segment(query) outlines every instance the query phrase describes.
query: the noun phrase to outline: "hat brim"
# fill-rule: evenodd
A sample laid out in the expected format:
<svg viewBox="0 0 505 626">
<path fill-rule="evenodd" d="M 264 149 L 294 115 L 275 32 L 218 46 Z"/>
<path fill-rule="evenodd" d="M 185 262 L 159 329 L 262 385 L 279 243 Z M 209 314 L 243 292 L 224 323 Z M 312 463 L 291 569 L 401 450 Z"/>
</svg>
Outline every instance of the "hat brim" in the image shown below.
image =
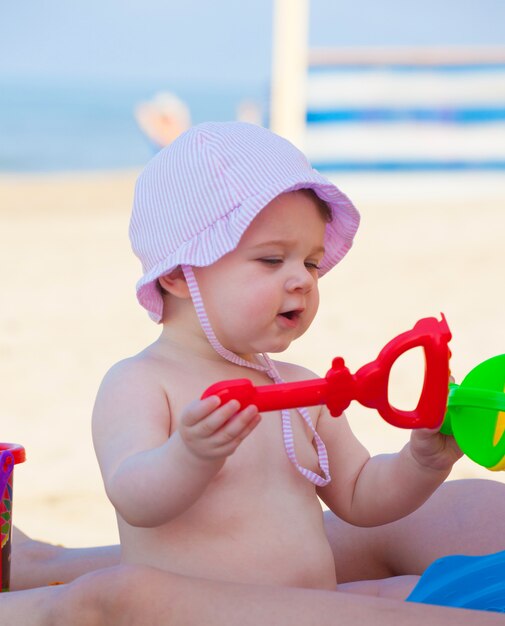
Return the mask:
<svg viewBox="0 0 505 626">
<path fill-rule="evenodd" d="M 360 221 L 359 213 L 347 196 L 332 183 L 313 168 L 305 177 L 282 181 L 263 190 L 259 193 L 246 199 L 243 203 L 184 243 L 179 249 L 165 258 L 157 264 L 139 280 L 136 287 L 138 301 L 144 307 L 155 322 L 160 323 L 163 315 L 163 297 L 157 280 L 162 276 L 166 275 L 182 264 L 200 267 L 210 265 L 236 248 L 243 234 L 252 221 L 268 203 L 281 194 L 302 189 L 312 189 L 320 199 L 327 203 L 331 210 L 332 220 L 327 224 L 324 243 L 325 253 L 320 265 L 319 275 L 323 276 L 345 256 L 351 247 Z"/>
</svg>

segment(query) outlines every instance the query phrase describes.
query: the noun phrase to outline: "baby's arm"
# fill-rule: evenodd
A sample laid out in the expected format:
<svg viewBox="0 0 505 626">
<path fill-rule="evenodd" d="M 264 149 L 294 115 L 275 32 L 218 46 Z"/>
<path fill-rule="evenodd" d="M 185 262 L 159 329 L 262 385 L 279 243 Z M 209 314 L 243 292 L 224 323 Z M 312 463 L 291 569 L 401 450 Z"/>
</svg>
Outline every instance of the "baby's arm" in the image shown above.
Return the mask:
<svg viewBox="0 0 505 626">
<path fill-rule="evenodd" d="M 239 404 L 234 400 L 220 407 L 218 398 L 211 397 L 191 403 L 182 414 L 178 428 L 169 438 L 171 423 L 169 401 L 160 382 L 157 368 L 141 360 L 131 359 L 117 364 L 107 374 L 99 390 L 93 414 L 93 439 L 108 496 L 118 512 L 131 526 L 154 527 L 173 519 L 191 506 L 200 496 L 223 465 L 226 459 L 260 421 L 256 407 L 249 407 L 237 413 Z"/>
<path fill-rule="evenodd" d="M 317 430 L 327 446 L 330 463 L 330 472 L 333 479 L 329 485 L 318 490 L 320 497 L 334 512 L 348 522 L 361 526 L 374 526 L 394 521 L 412 512 L 425 502 L 449 474 L 453 464 L 461 455 L 453 439 L 432 431 L 423 430 L 413 431 L 410 442 L 397 454 L 385 454 L 371 457 L 366 449 L 361 445 L 353 434 L 345 417 L 332 418 L 324 407 L 319 416 Z"/>
</svg>

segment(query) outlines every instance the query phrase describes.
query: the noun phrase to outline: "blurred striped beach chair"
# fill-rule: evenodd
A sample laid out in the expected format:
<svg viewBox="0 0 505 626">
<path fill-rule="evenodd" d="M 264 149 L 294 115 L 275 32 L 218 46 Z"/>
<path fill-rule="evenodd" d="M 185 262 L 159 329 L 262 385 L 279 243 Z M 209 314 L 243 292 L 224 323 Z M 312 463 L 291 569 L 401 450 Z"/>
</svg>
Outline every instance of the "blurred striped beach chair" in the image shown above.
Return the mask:
<svg viewBox="0 0 505 626">
<path fill-rule="evenodd" d="M 310 50 L 306 85 L 306 117 L 305 150 L 315 167 L 323 171 L 414 171 L 505 170 L 505 48 L 425 49 L 356 49 Z"/>
</svg>

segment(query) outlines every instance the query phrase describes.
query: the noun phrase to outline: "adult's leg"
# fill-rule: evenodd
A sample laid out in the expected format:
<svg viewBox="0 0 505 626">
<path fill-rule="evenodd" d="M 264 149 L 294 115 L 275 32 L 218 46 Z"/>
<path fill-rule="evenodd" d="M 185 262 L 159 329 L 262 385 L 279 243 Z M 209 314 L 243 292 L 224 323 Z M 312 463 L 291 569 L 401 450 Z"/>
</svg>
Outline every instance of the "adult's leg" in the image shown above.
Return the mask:
<svg viewBox="0 0 505 626">
<path fill-rule="evenodd" d="M 499 614 L 446 608 L 337 592 L 226 583 L 184 577 L 145 567 L 118 567 L 91 573 L 65 586 L 2 594 L 0 598 L 0 626 L 21 623 L 27 626 L 110 626 L 181 626 L 225 626 L 239 624 L 243 626 L 305 626 L 316 623 L 320 626 L 352 626 L 356 624 L 383 626 L 398 623 L 407 626 L 484 626 L 503 625 L 503 619 Z"/>
<path fill-rule="evenodd" d="M 420 574 L 437 558 L 451 554 L 465 554 L 470 555 L 491 553 L 505 549 L 505 485 L 498 481 L 473 479 L 445 482 L 420 509 L 399 521 L 376 528 L 358 528 L 345 523 L 329 512 L 325 514 L 326 530 L 333 550 L 339 582 L 382 578 L 398 575 Z"/>
<path fill-rule="evenodd" d="M 392 577 L 342 583 L 338 584 L 338 591 L 348 593 L 368 595 L 385 598 L 391 598 L 399 600 L 404 600 L 408 597 L 419 582 L 420 577 L 415 575 L 402 575 Z"/>
<path fill-rule="evenodd" d="M 88 548 L 68 548 L 39 541 L 30 538 L 16 527 L 13 526 L 11 564 L 11 575 L 10 586 L 11 590 L 19 590 L 48 585 L 53 582 L 69 582 L 88 572 L 118 564 L 120 556 L 119 546 L 104 546 Z"/>
<path fill-rule="evenodd" d="M 43 587 L 21 591 L 14 591 L 0 594 L 0 626 L 10 626 L 14 624 L 21 624 L 25 626 L 61 626 L 65 624 L 75 626 L 106 626 L 102 620 L 101 609 L 95 601 L 93 591 L 88 598 L 89 602 L 85 602 L 86 586 L 81 587 L 77 592 L 67 589 L 67 585 L 61 586 Z"/>
<path fill-rule="evenodd" d="M 244 626 L 305 626 L 316 623 L 320 626 L 352 626 L 356 624 L 386 626 L 396 623 L 413 626 L 473 626 L 503 625 L 503 618 L 497 614 L 459 610 L 337 592 L 227 583 L 185 577 L 145 567 L 120 568 L 87 575 L 84 582 L 89 588 L 81 590 L 80 596 L 96 598 L 99 620 L 93 615 L 93 624 L 125 626 L 171 625 L 198 626 L 223 626 L 240 624 Z M 79 592 L 80 580 L 69 585 L 71 593 Z"/>
</svg>

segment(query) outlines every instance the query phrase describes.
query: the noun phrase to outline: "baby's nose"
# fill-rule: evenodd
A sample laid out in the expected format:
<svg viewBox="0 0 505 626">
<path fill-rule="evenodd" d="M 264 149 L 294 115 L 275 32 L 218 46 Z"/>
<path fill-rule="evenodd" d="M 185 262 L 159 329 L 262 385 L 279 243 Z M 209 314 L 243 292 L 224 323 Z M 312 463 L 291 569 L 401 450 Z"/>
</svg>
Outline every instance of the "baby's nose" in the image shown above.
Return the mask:
<svg viewBox="0 0 505 626">
<path fill-rule="evenodd" d="M 288 291 L 293 291 L 300 290 L 304 292 L 307 292 L 311 290 L 314 284 L 314 278 L 308 269 L 304 266 L 301 268 L 297 268 L 296 271 L 293 271 L 286 281 L 286 287 Z"/>
</svg>

